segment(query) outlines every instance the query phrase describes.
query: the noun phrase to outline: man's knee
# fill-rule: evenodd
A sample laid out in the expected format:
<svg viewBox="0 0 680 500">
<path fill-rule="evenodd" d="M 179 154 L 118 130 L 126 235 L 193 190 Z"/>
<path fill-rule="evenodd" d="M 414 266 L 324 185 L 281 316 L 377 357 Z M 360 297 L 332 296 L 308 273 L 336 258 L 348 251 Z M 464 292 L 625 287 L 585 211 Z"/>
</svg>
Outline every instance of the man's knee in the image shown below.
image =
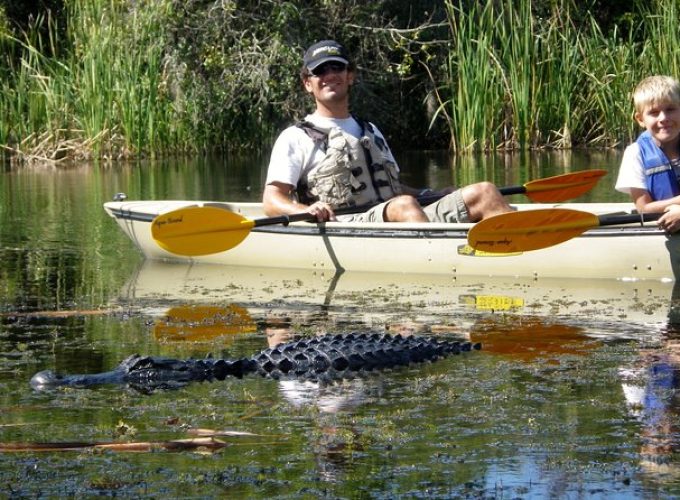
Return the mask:
<svg viewBox="0 0 680 500">
<path fill-rule="evenodd" d="M 420 207 L 420 206 L 416 198 L 410 195 L 398 195 L 390 200 L 390 205 L 397 209 L 409 209 L 415 207 Z"/>
<path fill-rule="evenodd" d="M 497 196 L 501 195 L 498 189 L 494 183 L 487 181 L 482 181 L 475 184 L 476 192 L 477 190 L 477 195 L 481 197 Z"/>
<path fill-rule="evenodd" d="M 400 195 L 391 199 L 388 204 L 385 211 L 385 219 L 392 222 L 421 221 L 426 221 L 427 219 L 420 205 L 415 197 L 408 195 Z"/>
</svg>

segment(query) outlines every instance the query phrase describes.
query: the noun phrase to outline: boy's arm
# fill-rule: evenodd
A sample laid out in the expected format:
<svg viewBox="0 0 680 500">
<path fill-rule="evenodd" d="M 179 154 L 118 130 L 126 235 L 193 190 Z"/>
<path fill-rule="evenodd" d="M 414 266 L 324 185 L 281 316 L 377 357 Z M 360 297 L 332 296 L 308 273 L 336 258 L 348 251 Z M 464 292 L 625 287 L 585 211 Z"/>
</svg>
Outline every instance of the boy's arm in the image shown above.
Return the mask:
<svg viewBox="0 0 680 500">
<path fill-rule="evenodd" d="M 656 213 L 664 212 L 669 207 L 673 205 L 680 205 L 680 196 L 676 196 L 668 199 L 654 201 L 650 193 L 646 189 L 636 188 L 630 188 L 630 195 L 632 200 L 635 204 L 636 208 L 639 212 Z"/>
</svg>

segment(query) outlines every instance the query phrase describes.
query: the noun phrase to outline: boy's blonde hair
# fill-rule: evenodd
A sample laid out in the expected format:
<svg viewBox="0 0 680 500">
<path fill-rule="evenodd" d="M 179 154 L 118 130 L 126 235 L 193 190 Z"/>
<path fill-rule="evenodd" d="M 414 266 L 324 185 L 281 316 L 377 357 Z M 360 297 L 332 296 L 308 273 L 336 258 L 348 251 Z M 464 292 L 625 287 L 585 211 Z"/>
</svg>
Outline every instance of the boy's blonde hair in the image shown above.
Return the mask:
<svg viewBox="0 0 680 500">
<path fill-rule="evenodd" d="M 676 79 L 669 76 L 656 75 L 645 78 L 636 86 L 633 96 L 634 105 L 636 113 L 643 113 L 646 107 L 652 105 L 662 103 L 671 102 L 680 104 L 680 83 Z"/>
</svg>

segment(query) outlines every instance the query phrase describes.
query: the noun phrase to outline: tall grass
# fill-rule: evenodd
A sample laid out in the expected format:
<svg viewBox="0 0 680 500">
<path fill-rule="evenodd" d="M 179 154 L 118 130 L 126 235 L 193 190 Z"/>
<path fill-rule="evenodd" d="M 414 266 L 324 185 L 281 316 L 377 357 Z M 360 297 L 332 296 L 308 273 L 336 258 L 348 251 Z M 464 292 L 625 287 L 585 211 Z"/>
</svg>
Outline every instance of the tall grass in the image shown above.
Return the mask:
<svg viewBox="0 0 680 500">
<path fill-rule="evenodd" d="M 532 147 L 538 147 L 549 145 L 559 148 L 567 148 L 571 146 L 573 137 L 579 137 L 578 125 L 582 120 L 583 108 L 578 101 L 583 82 L 583 74 L 577 69 L 583 53 L 583 37 L 576 28 L 568 10 L 560 4 L 556 4 L 550 18 L 541 20 L 539 28 L 533 30 L 534 35 L 529 35 L 535 40 L 531 66 L 527 67 L 527 76 L 534 82 L 531 108 L 535 121 L 531 123 Z"/>
<path fill-rule="evenodd" d="M 449 94 L 450 98 L 441 105 L 439 111 L 446 115 L 451 131 L 453 149 L 458 151 L 495 149 L 501 147 L 512 149 L 524 149 L 537 141 L 536 121 L 539 117 L 535 96 L 542 82 L 536 79 L 537 49 L 538 40 L 533 37 L 534 31 L 530 0 L 477 3 L 473 3 L 471 7 L 459 2 L 447 0 L 446 4 L 452 42 L 447 63 L 447 90 L 440 92 L 440 96 Z"/>
<path fill-rule="evenodd" d="M 172 101 L 164 94 L 167 84 L 163 59 L 165 44 L 163 25 L 170 12 L 170 2 L 165 0 L 129 3 L 118 0 L 73 0 L 66 3 L 68 10 L 67 42 L 64 54 L 55 45 L 44 51 L 44 37 L 37 33 L 48 33 L 47 40 L 51 43 L 58 28 L 50 18 L 40 19 L 18 39 L 11 39 L 21 53 L 18 59 L 6 58 L 11 66 L 3 75 L 0 90 L 0 107 L 3 111 L 0 144 L 14 144 L 15 151 L 54 158 L 70 153 L 100 156 L 123 156 L 161 153 L 169 149 L 186 149 L 191 144 L 182 130 L 180 121 L 174 119 Z"/>
<path fill-rule="evenodd" d="M 579 120 L 575 122 L 576 127 L 576 136 L 588 144 L 600 146 L 612 146 L 624 144 L 633 138 L 636 125 L 632 118 L 632 91 L 637 83 L 652 70 L 640 64 L 632 30 L 624 41 L 617 38 L 616 33 L 608 38 L 602 35 L 596 23 L 592 21 L 591 28 L 594 35 L 583 39 L 583 55 L 580 59 L 576 70 L 583 76 L 578 99 L 575 103 L 579 111 Z"/>
<path fill-rule="evenodd" d="M 549 15 L 539 19 L 533 14 L 531 0 L 472 2 L 445 0 L 452 41 L 446 65 L 446 71 L 439 88 L 440 104 L 438 115 L 446 116 L 454 150 L 523 149 L 541 147 L 569 148 L 576 145 L 615 146 L 634 137 L 636 130 L 631 118 L 631 91 L 643 76 L 661 73 L 680 77 L 680 23 L 680 2 L 675 0 L 644 3 L 640 31 L 630 30 L 624 39 L 617 29 L 606 36 L 594 20 L 577 27 L 571 18 L 572 3 L 568 0 L 559 0 Z"/>
<path fill-rule="evenodd" d="M 297 34 L 305 26 L 316 34 L 320 29 L 307 11 L 329 8 L 329 2 L 212 2 L 183 4 L 174 0 L 66 0 L 66 26 L 60 26 L 48 15 L 39 17 L 20 34 L 11 34 L 0 12 L 0 144 L 25 157 L 53 158 L 82 156 L 117 157 L 151 155 L 260 143 L 280 126 L 283 114 L 289 119 L 306 111 L 307 99 L 287 97 L 296 92 L 300 45 L 308 35 Z M 557 0 L 540 3 L 552 9 L 537 16 L 531 0 L 444 0 L 448 43 L 431 45 L 428 72 L 437 88 L 439 106 L 433 120 L 446 120 L 453 151 L 524 150 L 543 147 L 614 146 L 630 141 L 638 131 L 631 117 L 631 90 L 642 77 L 660 73 L 680 76 L 680 0 L 638 1 L 640 25 L 615 27 L 604 34 L 593 17 L 573 15 L 575 0 Z M 363 40 L 374 30 L 346 22 Z M 385 60 L 400 48 L 385 42 Z M 265 4 L 275 10 L 271 17 L 259 11 Z M 377 61 L 357 61 L 360 67 L 371 67 Z M 376 85 L 372 100 L 387 88 Z"/>
<path fill-rule="evenodd" d="M 678 55 L 680 51 L 680 0 L 658 0 L 643 7 L 646 19 L 643 25 L 645 42 L 644 47 L 644 55 L 651 70 L 657 73 L 671 74 L 676 76 L 680 75 L 680 59 Z"/>
<path fill-rule="evenodd" d="M 495 15 L 492 2 L 466 13 L 462 7 L 447 1 L 447 12 L 450 21 L 451 43 L 447 61 L 449 94 L 451 98 L 440 106 L 439 111 L 446 116 L 451 134 L 451 148 L 456 151 L 477 148 L 495 148 L 496 131 L 503 108 L 503 88 L 500 71 L 494 59 L 493 40 L 490 36 L 494 30 Z"/>
</svg>

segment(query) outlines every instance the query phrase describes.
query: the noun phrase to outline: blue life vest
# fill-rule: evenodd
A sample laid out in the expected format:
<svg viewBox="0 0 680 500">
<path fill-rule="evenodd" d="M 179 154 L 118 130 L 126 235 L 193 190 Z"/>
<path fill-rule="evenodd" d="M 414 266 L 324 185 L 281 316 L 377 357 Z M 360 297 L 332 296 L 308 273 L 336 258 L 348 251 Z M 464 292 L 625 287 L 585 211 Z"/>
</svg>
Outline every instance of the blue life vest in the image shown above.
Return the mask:
<svg viewBox="0 0 680 500">
<path fill-rule="evenodd" d="M 643 417 L 647 426 L 654 428 L 662 424 L 665 419 L 671 418 L 669 411 L 670 407 L 673 403 L 672 398 L 675 389 L 678 385 L 677 368 L 666 362 L 657 362 L 648 368 L 648 374 L 649 378 L 646 385 L 644 398 L 642 403 L 643 407 Z"/>
<path fill-rule="evenodd" d="M 675 172 L 669 160 L 665 154 L 656 144 L 648 131 L 644 131 L 638 138 L 636 142 L 639 146 L 646 178 L 647 189 L 654 200 L 661 200 L 671 198 L 680 194 L 680 186 Z"/>
</svg>

